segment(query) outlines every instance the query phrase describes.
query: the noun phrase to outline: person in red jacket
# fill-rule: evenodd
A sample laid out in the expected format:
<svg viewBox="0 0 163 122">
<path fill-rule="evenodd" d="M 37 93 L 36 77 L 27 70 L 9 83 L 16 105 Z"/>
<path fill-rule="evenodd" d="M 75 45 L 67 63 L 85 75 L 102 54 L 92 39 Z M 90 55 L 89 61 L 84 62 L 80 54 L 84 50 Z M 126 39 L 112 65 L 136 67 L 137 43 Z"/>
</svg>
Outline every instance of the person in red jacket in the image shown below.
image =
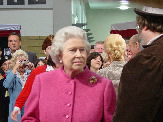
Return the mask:
<svg viewBox="0 0 163 122">
<path fill-rule="evenodd" d="M 54 70 L 56 68 L 57 68 L 55 64 L 52 60 L 49 54 L 51 47 L 52 41 L 54 37 L 53 35 L 49 35 L 44 41 L 42 45 L 42 50 L 44 50 L 45 55 L 46 53 L 47 59 L 47 64 L 42 66 L 39 66 L 33 70 L 29 76 L 23 89 L 16 100 L 15 104 L 14 109 L 11 114 L 11 118 L 15 121 L 17 121 L 17 116 L 24 105 L 29 95 L 30 94 L 34 79 L 35 79 L 36 75 L 40 74 L 47 71 Z"/>
</svg>

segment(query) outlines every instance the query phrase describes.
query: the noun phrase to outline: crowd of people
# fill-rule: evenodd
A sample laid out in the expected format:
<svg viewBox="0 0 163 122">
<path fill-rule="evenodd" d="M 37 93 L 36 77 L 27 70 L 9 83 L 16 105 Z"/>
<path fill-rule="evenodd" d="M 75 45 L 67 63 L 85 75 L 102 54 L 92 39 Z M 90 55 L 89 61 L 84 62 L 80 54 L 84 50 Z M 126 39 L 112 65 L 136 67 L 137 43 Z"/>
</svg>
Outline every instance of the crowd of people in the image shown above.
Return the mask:
<svg viewBox="0 0 163 122">
<path fill-rule="evenodd" d="M 120 34 L 109 34 L 104 41 L 97 41 L 94 46 L 89 44 L 86 33 L 83 29 L 75 26 L 68 26 L 61 29 L 54 35 L 49 35 L 44 41 L 42 45 L 42 49 L 46 56 L 46 59 L 38 59 L 35 53 L 22 50 L 21 47 L 21 35 L 13 31 L 8 37 L 8 47 L 10 48 L 10 52 L 7 56 L 3 51 L 1 52 L 0 67 L 0 114 L 0 122 L 54 122 L 66 121 L 73 122 L 146 122 L 163 122 L 163 66 L 163 54 L 162 50 L 163 44 L 163 9 L 155 8 L 144 6 L 142 10 L 136 9 L 134 10 L 137 15 L 136 21 L 137 21 L 138 34 L 133 35 L 127 42 Z"/>
</svg>

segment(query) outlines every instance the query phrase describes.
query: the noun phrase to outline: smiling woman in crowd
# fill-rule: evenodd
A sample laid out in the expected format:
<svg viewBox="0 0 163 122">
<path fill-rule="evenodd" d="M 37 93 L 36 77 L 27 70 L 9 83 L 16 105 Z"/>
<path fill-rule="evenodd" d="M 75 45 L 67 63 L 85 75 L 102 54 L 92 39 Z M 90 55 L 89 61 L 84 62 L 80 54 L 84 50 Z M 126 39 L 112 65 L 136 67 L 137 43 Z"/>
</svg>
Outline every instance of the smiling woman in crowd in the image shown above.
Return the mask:
<svg viewBox="0 0 163 122">
<path fill-rule="evenodd" d="M 75 122 L 79 121 L 88 122 L 99 122 L 103 121 L 107 122 L 111 122 L 112 116 L 114 112 L 115 108 L 116 100 L 116 96 L 114 88 L 112 82 L 90 71 L 86 65 L 87 57 L 90 51 L 90 46 L 87 40 L 87 36 L 85 31 L 77 27 L 73 26 L 69 26 L 59 30 L 56 34 L 51 48 L 51 56 L 53 60 L 56 64 L 64 64 L 61 68 L 49 72 L 43 73 L 37 76 L 36 77 L 32 88 L 31 93 L 27 101 L 25 109 L 25 113 L 22 119 L 22 122 L 32 121 L 39 122 L 43 122 L 47 121 L 48 122 L 71 121 Z"/>
<path fill-rule="evenodd" d="M 34 66 L 35 68 L 39 66 L 43 66 L 43 65 L 47 64 L 46 60 L 42 59 L 38 59 L 35 63 Z"/>
<path fill-rule="evenodd" d="M 101 55 L 99 55 L 101 54 L 97 52 L 94 52 L 90 53 L 90 54 L 87 59 L 87 65 L 88 67 L 91 71 L 96 73 L 98 70 L 102 68 L 103 64 L 103 59 Z"/>
</svg>

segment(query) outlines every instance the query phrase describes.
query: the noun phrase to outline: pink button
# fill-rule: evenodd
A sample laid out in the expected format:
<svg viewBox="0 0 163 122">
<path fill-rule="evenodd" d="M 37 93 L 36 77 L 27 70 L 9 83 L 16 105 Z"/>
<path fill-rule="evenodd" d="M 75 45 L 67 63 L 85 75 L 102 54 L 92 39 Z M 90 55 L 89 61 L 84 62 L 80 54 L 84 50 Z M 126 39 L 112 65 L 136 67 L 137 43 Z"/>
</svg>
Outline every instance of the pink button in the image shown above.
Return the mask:
<svg viewBox="0 0 163 122">
<path fill-rule="evenodd" d="M 73 94 L 71 93 L 73 92 L 68 92 L 69 95 Z"/>
<path fill-rule="evenodd" d="M 72 80 L 71 79 L 70 84 L 73 84 L 74 82 L 74 80 Z"/>
<path fill-rule="evenodd" d="M 69 117 L 69 115 L 66 115 L 66 119 L 70 118 Z"/>
<path fill-rule="evenodd" d="M 68 102 L 67 106 L 71 106 L 70 102 L 69 104 Z"/>
</svg>

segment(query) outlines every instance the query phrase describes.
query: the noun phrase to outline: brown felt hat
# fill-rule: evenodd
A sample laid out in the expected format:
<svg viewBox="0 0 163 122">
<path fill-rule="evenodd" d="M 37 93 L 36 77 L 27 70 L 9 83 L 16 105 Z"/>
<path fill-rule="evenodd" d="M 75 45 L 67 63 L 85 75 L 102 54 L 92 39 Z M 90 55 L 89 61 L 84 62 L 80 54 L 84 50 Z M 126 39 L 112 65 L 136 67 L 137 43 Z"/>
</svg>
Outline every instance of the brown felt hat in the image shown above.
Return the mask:
<svg viewBox="0 0 163 122">
<path fill-rule="evenodd" d="M 54 37 L 55 36 L 51 34 L 51 35 L 48 36 L 44 41 L 42 45 L 42 50 L 46 50 L 47 47 L 52 45 L 52 41 Z"/>
</svg>

